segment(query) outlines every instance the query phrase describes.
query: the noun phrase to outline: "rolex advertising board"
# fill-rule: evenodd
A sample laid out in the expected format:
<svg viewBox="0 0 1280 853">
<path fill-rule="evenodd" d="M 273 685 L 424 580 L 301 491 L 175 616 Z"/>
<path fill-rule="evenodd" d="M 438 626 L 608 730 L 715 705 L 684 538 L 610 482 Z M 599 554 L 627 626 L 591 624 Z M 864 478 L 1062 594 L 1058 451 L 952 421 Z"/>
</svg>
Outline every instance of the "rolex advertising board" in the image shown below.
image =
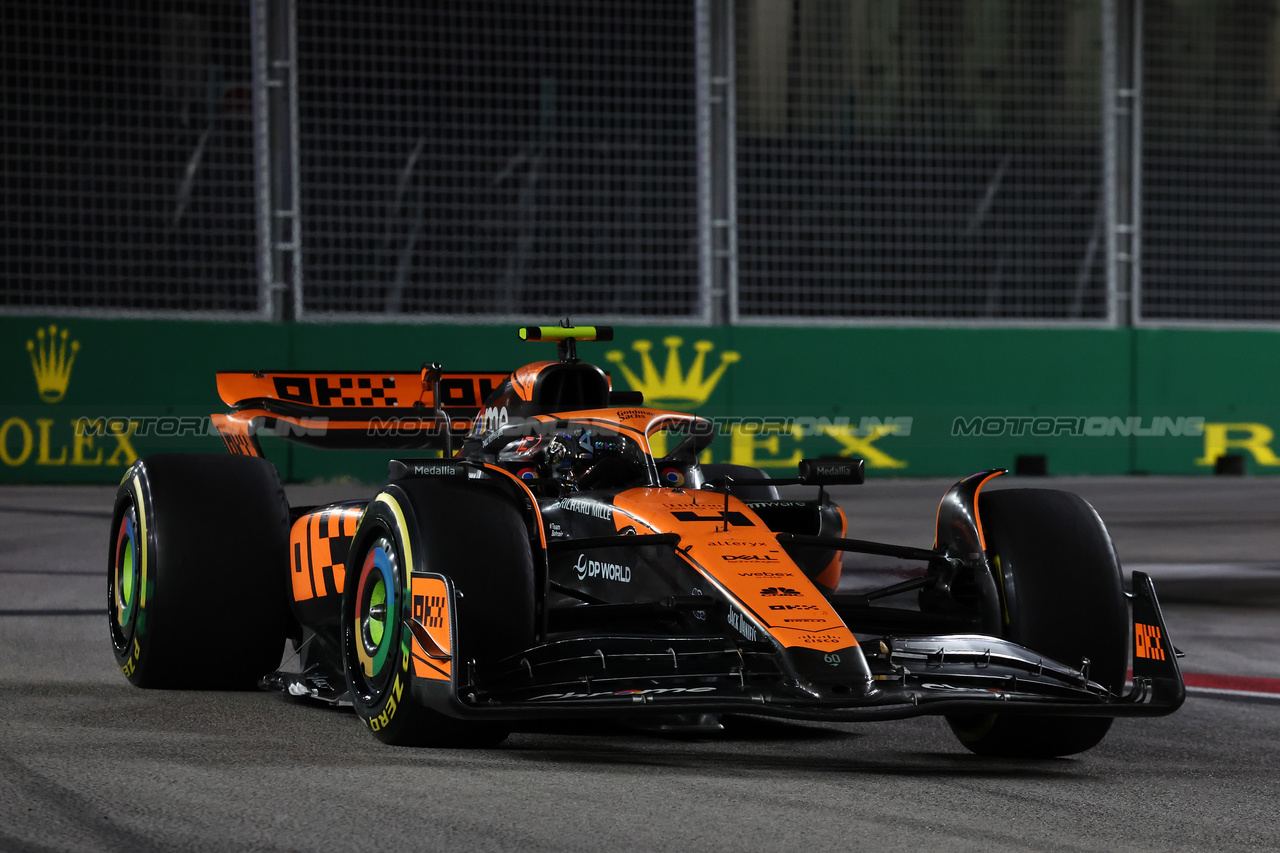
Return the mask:
<svg viewBox="0 0 1280 853">
<path fill-rule="evenodd" d="M 810 456 L 863 458 L 869 476 L 958 476 L 989 467 L 1015 467 L 1019 457 L 1043 458 L 1049 474 L 1207 474 L 1222 454 L 1240 455 L 1250 473 L 1280 473 L 1275 429 L 1280 425 L 1280 380 L 1257 368 L 1280 357 L 1280 334 L 1133 330 L 667 327 L 616 327 L 614 341 L 580 344 L 579 355 L 606 368 L 615 389 L 642 392 L 647 405 L 694 412 L 713 421 L 718 435 L 704 459 L 756 466 L 780 477 Z M 226 410 L 215 389 L 217 370 L 415 370 L 425 362 L 440 362 L 446 369 L 503 370 L 556 356 L 551 344 L 521 342 L 510 326 L 260 324 L 0 317 L 0 478 L 5 482 L 115 482 L 136 456 L 162 452 L 226 452 L 208 416 Z M 385 476 L 386 451 L 324 451 L 265 436 L 263 449 L 288 480 L 305 481 L 351 478 L 374 483 Z"/>
<path fill-rule="evenodd" d="M 0 364 L 0 482 L 116 483 L 137 456 L 165 452 L 224 452 L 223 445 L 207 416 L 221 408 L 212 372 L 227 363 L 257 362 L 284 363 L 287 351 L 285 336 L 266 326 L 148 321 L 100 321 L 83 319 L 0 317 Z"/>
</svg>

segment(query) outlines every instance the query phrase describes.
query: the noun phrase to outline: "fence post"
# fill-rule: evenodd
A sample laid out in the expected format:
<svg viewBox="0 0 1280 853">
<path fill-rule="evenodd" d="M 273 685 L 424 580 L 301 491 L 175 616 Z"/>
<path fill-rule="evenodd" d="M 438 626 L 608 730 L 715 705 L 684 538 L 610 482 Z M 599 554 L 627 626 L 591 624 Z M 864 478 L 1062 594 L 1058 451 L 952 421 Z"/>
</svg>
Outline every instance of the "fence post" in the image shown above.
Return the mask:
<svg viewBox="0 0 1280 853">
<path fill-rule="evenodd" d="M 1140 322 L 1141 172 L 1142 125 L 1141 70 L 1142 0 L 1104 0 L 1102 5 L 1103 59 L 1103 124 L 1104 188 L 1107 222 L 1107 284 L 1109 299 L 1108 317 L 1114 325 L 1127 326 Z"/>
<path fill-rule="evenodd" d="M 265 319 L 278 320 L 280 311 L 273 285 L 275 281 L 271 249 L 271 217 L 269 127 L 268 111 L 267 8 L 266 0 L 253 0 L 249 8 L 250 25 L 252 87 L 252 125 L 253 147 L 254 203 L 257 242 L 255 252 L 259 294 L 259 311 Z"/>
<path fill-rule="evenodd" d="M 719 325 L 736 318 L 737 265 L 734 64 L 733 0 L 698 0 L 696 12 L 698 189 L 699 212 L 700 316 L 704 323 Z"/>
<path fill-rule="evenodd" d="M 252 0 L 251 15 L 255 205 L 258 236 L 258 269 L 261 313 L 274 322 L 300 319 L 302 310 L 301 224 L 300 220 L 297 81 L 296 16 L 295 0 Z"/>
</svg>

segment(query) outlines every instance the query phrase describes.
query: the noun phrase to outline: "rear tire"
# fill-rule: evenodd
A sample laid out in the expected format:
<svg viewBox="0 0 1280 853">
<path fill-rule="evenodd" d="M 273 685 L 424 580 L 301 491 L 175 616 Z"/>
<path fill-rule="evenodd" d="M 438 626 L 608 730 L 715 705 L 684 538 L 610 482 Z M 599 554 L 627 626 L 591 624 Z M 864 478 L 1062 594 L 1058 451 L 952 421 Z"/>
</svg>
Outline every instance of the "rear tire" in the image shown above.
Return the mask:
<svg viewBox="0 0 1280 853">
<path fill-rule="evenodd" d="M 140 460 L 130 468 L 117 492 L 112 519 L 108 572 L 108 610 L 110 634 L 116 661 L 132 684 L 145 688 L 249 689 L 280 664 L 289 623 L 287 604 L 289 509 L 275 466 L 260 458 L 170 453 Z"/>
<path fill-rule="evenodd" d="M 533 561 L 527 528 L 511 500 L 490 486 L 426 479 L 403 482 L 385 490 L 400 512 L 382 495 L 371 503 L 351 544 L 352 568 L 342 595 L 342 650 L 348 687 L 356 712 L 381 742 L 395 745 L 461 748 L 494 746 L 505 738 L 509 730 L 504 724 L 455 718 L 432 708 L 422 694 L 432 688 L 437 702 L 445 701 L 452 684 L 417 678 L 409 651 L 413 643 L 408 627 L 413 605 L 406 591 L 413 569 L 448 576 L 457 592 L 451 667 L 464 667 L 470 659 L 486 664 L 531 647 L 534 637 Z"/>
<path fill-rule="evenodd" d="M 1063 491 L 1025 489 L 980 493 L 978 511 L 1002 598 L 1002 636 L 1077 669 L 1085 657 L 1090 661 L 1089 678 L 1118 693 L 1123 689 L 1128 661 L 1129 616 L 1118 562 L 1109 533 L 1093 508 L 1079 496 Z M 1108 732 L 1113 718 L 994 714 L 947 716 L 951 729 L 968 749 L 983 756 L 1014 758 L 1048 758 L 1080 753 L 1098 744 Z"/>
</svg>

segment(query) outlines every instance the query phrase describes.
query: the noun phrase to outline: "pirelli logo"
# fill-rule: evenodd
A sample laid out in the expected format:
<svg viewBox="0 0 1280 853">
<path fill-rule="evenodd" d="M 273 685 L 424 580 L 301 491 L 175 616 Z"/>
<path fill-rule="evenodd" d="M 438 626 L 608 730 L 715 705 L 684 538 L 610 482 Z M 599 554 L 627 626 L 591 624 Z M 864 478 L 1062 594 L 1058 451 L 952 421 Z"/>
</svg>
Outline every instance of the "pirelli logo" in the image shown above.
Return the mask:
<svg viewBox="0 0 1280 853">
<path fill-rule="evenodd" d="M 1142 623 L 1135 623 L 1135 658 L 1163 661 L 1167 658 L 1163 648 L 1161 631 L 1159 627 Z"/>
</svg>

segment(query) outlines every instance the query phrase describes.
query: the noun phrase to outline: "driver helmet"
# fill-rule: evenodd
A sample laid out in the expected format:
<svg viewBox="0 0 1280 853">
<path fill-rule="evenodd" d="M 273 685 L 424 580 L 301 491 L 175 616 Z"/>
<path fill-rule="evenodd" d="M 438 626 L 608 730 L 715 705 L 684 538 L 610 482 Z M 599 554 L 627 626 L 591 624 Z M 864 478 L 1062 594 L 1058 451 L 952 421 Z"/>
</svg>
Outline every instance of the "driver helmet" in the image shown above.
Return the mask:
<svg viewBox="0 0 1280 853">
<path fill-rule="evenodd" d="M 594 462 L 595 456 L 592 434 L 588 429 L 576 436 L 566 432 L 528 436 L 501 449 L 497 459 L 522 479 L 559 478 L 572 481 Z"/>
</svg>

